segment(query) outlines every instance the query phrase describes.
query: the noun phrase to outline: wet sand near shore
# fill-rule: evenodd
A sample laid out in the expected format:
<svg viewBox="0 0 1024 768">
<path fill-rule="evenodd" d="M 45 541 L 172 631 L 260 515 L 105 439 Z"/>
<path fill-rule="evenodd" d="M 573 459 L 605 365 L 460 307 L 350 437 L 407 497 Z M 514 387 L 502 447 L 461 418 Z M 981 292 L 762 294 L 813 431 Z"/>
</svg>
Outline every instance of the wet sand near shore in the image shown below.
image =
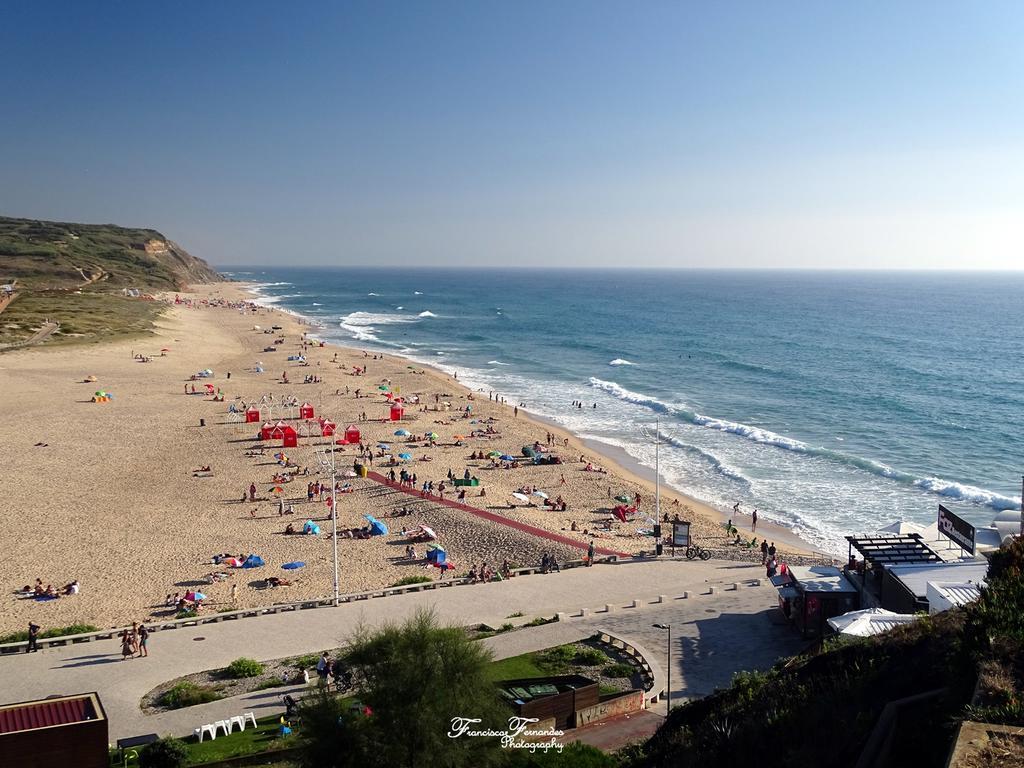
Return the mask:
<svg viewBox="0 0 1024 768">
<path fill-rule="evenodd" d="M 274 483 L 280 440 L 267 441 L 265 455 L 252 455 L 257 424 L 244 424 L 227 410 L 272 393 L 277 403 L 292 395 L 339 426 L 358 425 L 365 443 L 386 442 L 413 455 L 406 466 L 419 480 L 445 481 L 449 469 L 459 478 L 467 468 L 482 482 L 463 502 L 495 514 L 614 551 L 633 553 L 653 550 L 653 538 L 639 533 L 654 508 L 651 483 L 631 471 L 561 430 L 467 390 L 446 375 L 397 356 L 365 357 L 362 351 L 329 345 L 306 348 L 306 365 L 286 359 L 301 352 L 301 335 L 316 331 L 285 312 L 264 308 L 252 312 L 201 303 L 252 299 L 240 284 L 215 284 L 184 295 L 195 304 L 171 306 L 150 338 L 126 342 L 12 352 L 0 355 L 0 386 L 5 396 L 5 423 L 0 442 L 6 461 L 0 480 L 1 583 L 7 600 L 0 614 L 0 631 L 22 630 L 30 619 L 46 628 L 81 623 L 110 626 L 174 614 L 163 605 L 165 596 L 197 587 L 209 597 L 203 611 L 248 607 L 329 595 L 334 587 L 329 509 L 324 501 L 306 502 L 306 483 L 325 480 L 315 451 L 329 440 L 303 437 L 287 456 L 311 473 L 279 486 L 295 514 L 281 517 Z M 431 525 L 460 575 L 479 563 L 536 564 L 544 552 L 563 560 L 580 558 L 582 551 L 358 478 L 343 478 L 352 491 L 338 495 L 339 526 L 348 529 L 365 525 L 368 513 L 386 522 L 390 535 L 339 541 L 342 593 L 388 586 L 407 576 L 439 577 L 440 571 L 423 563 L 424 543 L 416 542 L 417 560 L 405 560 L 401 527 Z M 662 510 L 693 520 L 692 534 L 700 543 L 726 550 L 720 513 L 663 487 Z M 551 431 L 564 464 L 501 469 L 468 457 L 476 451 L 520 454 L 523 446 L 545 442 Z M 77 578 L 82 594 L 46 601 L 16 598 L 14 592 L 38 578 L 58 588 Z M 383 390 L 388 383 L 405 397 L 418 396 L 424 406 L 450 402 L 450 409 L 421 411 L 409 404 L 402 424 L 391 422 Z M 596 528 L 611 515 L 612 496 L 641 494 L 641 513 L 635 521 Z M 569 509 L 558 513 L 510 499 L 524 485 L 565 499 Z M 210 564 L 211 555 L 260 553 L 268 564 L 260 569 L 226 569 Z M 416 435 L 436 431 L 439 445 L 404 443 L 392 433 L 401 426 Z M 321 536 L 285 535 L 288 522 L 300 529 L 308 518 L 320 524 Z M 337 445 L 338 471 L 350 469 L 358 448 Z M 224 392 L 224 402 L 185 391 L 194 383 L 201 392 L 207 381 Z M 251 482 L 258 486 L 257 503 L 239 502 Z M 209 585 L 202 580 L 213 571 L 229 573 L 228 579 Z M 468 437 L 487 422 L 499 436 Z M 809 548 L 789 545 L 781 530 L 775 540 L 785 552 Z M 291 580 L 291 586 L 267 588 L 269 575 Z M 109 403 L 90 402 L 99 389 L 114 394 Z M 192 383 L 191 375 L 208 367 L 215 375 Z M 580 455 L 608 472 L 586 471 Z M 283 571 L 281 564 L 304 561 L 302 569 Z M 302 384 L 304 377 L 316 375 L 321 383 Z M 353 366 L 369 368 L 364 375 L 354 375 Z M 281 325 L 279 333 L 263 334 L 272 325 Z M 391 517 L 405 506 L 412 514 Z M 468 404 L 472 418 L 461 418 Z"/>
</svg>

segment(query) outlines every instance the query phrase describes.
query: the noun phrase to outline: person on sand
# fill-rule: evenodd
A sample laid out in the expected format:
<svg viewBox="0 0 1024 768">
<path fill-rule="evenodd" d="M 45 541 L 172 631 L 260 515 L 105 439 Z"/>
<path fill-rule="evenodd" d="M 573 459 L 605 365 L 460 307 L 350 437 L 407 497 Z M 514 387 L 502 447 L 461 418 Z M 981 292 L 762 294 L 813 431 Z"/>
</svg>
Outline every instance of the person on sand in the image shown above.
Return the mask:
<svg viewBox="0 0 1024 768">
<path fill-rule="evenodd" d="M 755 508 L 752 513 L 752 520 L 751 533 L 756 532 L 756 527 L 758 519 L 757 509 Z"/>
<path fill-rule="evenodd" d="M 762 556 L 761 564 L 764 565 L 767 563 L 769 549 L 767 540 L 763 540 L 760 547 Z"/>
<path fill-rule="evenodd" d="M 250 484 L 249 491 L 249 498 L 250 502 L 254 502 L 256 499 L 256 493 L 257 489 L 254 482 Z"/>
</svg>

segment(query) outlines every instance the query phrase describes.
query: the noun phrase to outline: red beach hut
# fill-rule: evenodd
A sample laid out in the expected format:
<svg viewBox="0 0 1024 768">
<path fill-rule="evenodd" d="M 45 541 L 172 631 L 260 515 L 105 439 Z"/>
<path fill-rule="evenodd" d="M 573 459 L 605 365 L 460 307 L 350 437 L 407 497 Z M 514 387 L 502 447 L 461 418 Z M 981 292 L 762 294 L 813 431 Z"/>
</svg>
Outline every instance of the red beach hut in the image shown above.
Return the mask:
<svg viewBox="0 0 1024 768">
<path fill-rule="evenodd" d="M 297 442 L 298 436 L 296 430 L 289 425 L 285 425 L 282 429 L 275 429 L 275 433 L 282 438 L 282 446 L 286 448 L 292 448 L 297 447 Z"/>
<path fill-rule="evenodd" d="M 299 419 L 310 419 L 314 418 L 314 408 L 312 404 L 306 402 L 301 405 L 299 411 Z"/>
<path fill-rule="evenodd" d="M 336 430 L 336 424 L 328 419 L 321 419 L 320 422 L 322 436 L 328 437 L 329 436 L 333 436 Z"/>
<path fill-rule="evenodd" d="M 390 421 L 400 421 L 403 417 L 404 413 L 404 409 L 402 403 L 394 403 L 390 408 Z"/>
<path fill-rule="evenodd" d="M 361 436 L 359 429 L 353 425 L 347 427 L 345 434 L 345 439 L 350 444 L 359 444 Z"/>
<path fill-rule="evenodd" d="M 274 436 L 274 432 L 275 426 L 269 422 L 264 422 L 261 429 L 261 439 L 266 440 L 270 439 Z"/>
<path fill-rule="evenodd" d="M 246 423 L 255 423 L 260 421 L 260 410 L 255 407 L 249 407 L 245 412 L 245 419 Z"/>
</svg>

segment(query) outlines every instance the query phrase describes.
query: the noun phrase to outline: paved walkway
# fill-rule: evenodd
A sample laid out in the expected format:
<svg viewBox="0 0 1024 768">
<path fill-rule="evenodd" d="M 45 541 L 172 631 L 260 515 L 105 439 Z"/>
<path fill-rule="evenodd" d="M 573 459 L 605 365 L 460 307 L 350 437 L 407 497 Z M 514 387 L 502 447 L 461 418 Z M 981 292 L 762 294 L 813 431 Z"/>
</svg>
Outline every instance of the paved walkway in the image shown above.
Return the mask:
<svg viewBox="0 0 1024 768">
<path fill-rule="evenodd" d="M 41 698 L 53 694 L 98 691 L 110 721 L 110 740 L 151 732 L 185 735 L 198 725 L 246 711 L 262 714 L 280 709 L 280 696 L 296 687 L 261 691 L 174 712 L 146 716 L 139 708 L 140 699 L 155 686 L 181 675 L 224 666 L 241 655 L 268 660 L 339 646 L 357 624 L 378 625 L 387 620 L 400 620 L 422 606 L 433 608 L 441 620 L 462 625 L 484 622 L 495 626 L 520 610 L 527 618 L 615 605 L 614 611 L 496 636 L 486 641 L 501 658 L 589 636 L 601 628 L 637 640 L 651 652 L 664 647 L 664 637 L 649 625 L 669 621 L 674 627 L 673 672 L 674 701 L 703 694 L 728 681 L 735 670 L 769 664 L 776 657 L 800 647 L 788 627 L 773 627 L 766 610 L 775 601 L 775 590 L 767 586 L 721 591 L 724 584 L 760 576 L 760 568 L 722 561 L 695 562 L 653 561 L 580 568 L 543 576 L 518 577 L 509 581 L 401 595 L 285 614 L 270 615 L 156 633 L 150 637 L 150 658 L 121 661 L 117 641 L 101 641 L 0 658 L 0 689 L 3 703 Z M 658 595 L 679 596 L 688 589 L 692 597 L 650 605 Z M 623 608 L 635 599 L 642 600 L 642 608 Z M 718 594 L 696 596 L 717 584 Z"/>
</svg>

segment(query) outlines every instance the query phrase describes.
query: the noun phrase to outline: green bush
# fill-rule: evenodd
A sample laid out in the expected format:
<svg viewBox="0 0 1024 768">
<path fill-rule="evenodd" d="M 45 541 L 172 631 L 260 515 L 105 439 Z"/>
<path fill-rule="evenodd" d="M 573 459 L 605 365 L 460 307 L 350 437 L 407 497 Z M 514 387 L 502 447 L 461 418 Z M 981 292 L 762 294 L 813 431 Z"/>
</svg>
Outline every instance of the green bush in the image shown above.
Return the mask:
<svg viewBox="0 0 1024 768">
<path fill-rule="evenodd" d="M 51 638 L 99 631 L 98 627 L 88 624 L 74 624 L 66 627 L 54 628 L 40 632 L 39 638 Z M 28 641 L 28 632 L 25 630 L 0 636 L 0 644 L 23 642 Z"/>
<path fill-rule="evenodd" d="M 187 681 L 181 681 L 166 691 L 161 697 L 160 701 L 163 706 L 173 709 L 181 708 L 214 701 L 223 698 L 216 690 L 207 686 L 203 686 Z"/>
<path fill-rule="evenodd" d="M 390 586 L 394 587 L 398 587 L 425 583 L 429 583 L 433 581 L 430 577 L 421 575 L 411 575 L 402 578 Z"/>
<path fill-rule="evenodd" d="M 630 665 L 625 663 L 616 663 L 605 666 L 601 673 L 606 677 L 613 678 L 631 678 L 634 672 L 634 668 Z"/>
<path fill-rule="evenodd" d="M 499 632 L 506 632 L 511 631 L 515 629 L 514 625 L 511 623 L 503 623 L 499 629 Z"/>
<path fill-rule="evenodd" d="M 167 737 L 147 745 L 139 752 L 139 768 L 181 768 L 186 765 L 188 750 L 184 742 L 179 739 Z"/>
<path fill-rule="evenodd" d="M 308 669 L 316 666 L 321 655 L 315 653 L 311 653 L 296 657 L 288 661 L 289 665 L 300 670 Z"/>
<path fill-rule="evenodd" d="M 587 666 L 595 666 L 607 662 L 607 656 L 598 649 L 587 647 L 579 649 L 575 657 L 575 663 Z"/>
<path fill-rule="evenodd" d="M 264 669 L 264 665 L 255 660 L 244 657 L 240 657 L 229 664 L 225 671 L 227 675 L 233 678 L 244 678 L 255 677 L 263 673 Z"/>
<path fill-rule="evenodd" d="M 175 614 L 175 618 L 178 619 L 194 618 L 199 614 L 194 610 L 191 609 L 187 610 L 180 611 Z"/>
</svg>

